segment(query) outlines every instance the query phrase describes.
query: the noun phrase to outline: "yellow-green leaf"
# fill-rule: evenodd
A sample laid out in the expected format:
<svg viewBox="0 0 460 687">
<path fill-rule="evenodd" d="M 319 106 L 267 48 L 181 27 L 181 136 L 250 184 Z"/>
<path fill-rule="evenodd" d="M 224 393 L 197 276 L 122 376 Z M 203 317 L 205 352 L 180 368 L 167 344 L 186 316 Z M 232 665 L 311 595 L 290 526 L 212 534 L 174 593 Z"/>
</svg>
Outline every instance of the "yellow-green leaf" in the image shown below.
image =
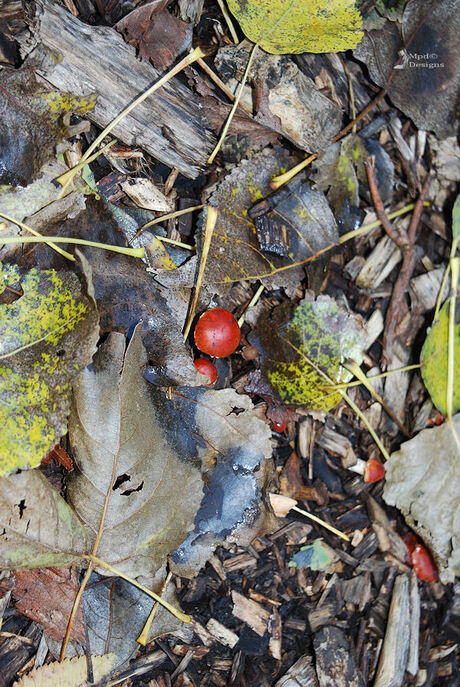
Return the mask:
<svg viewBox="0 0 460 687">
<path fill-rule="evenodd" d="M 433 325 L 425 340 L 421 353 L 421 361 L 422 365 L 421 372 L 424 383 L 434 404 L 442 413 L 446 414 L 447 410 L 448 349 L 449 323 L 449 302 L 446 302 L 440 312 L 439 318 Z M 456 413 L 460 408 L 460 304 L 457 304 L 455 331 L 454 364 L 454 381 L 452 413 Z"/>
<path fill-rule="evenodd" d="M 5 290 L 4 295 L 23 290 L 23 295 L 15 300 L 0 304 L 0 425 L 0 476 L 20 468 L 35 467 L 66 431 L 66 422 L 70 407 L 70 393 L 72 380 L 89 361 L 97 343 L 99 333 L 98 316 L 91 285 L 82 289 L 78 277 L 72 272 L 41 271 L 36 268 L 24 273 L 15 265 L 4 265 L 2 270 L 5 286 L 13 288 L 13 292 Z"/>
<path fill-rule="evenodd" d="M 83 684 L 87 684 L 87 660 L 85 655 L 77 658 L 67 659 L 60 663 L 56 662 L 43 666 L 34 670 L 14 683 L 13 687 L 48 687 L 51 685 L 57 685 L 60 687 L 79 687 Z M 105 654 L 104 656 L 92 656 L 92 665 L 94 677 L 94 681 L 98 682 L 109 673 L 115 663 L 116 657 L 114 654 Z"/>
<path fill-rule="evenodd" d="M 361 17 L 355 6 L 354 0 L 228 0 L 229 8 L 238 20 L 244 33 L 249 39 L 258 44 L 266 51 L 273 54 L 310 52 L 317 53 L 342 51 L 356 47 L 362 38 Z"/>
<path fill-rule="evenodd" d="M 348 357 L 360 362 L 362 358 L 363 329 L 356 316 L 347 312 L 332 299 L 326 296 L 321 296 L 315 301 L 305 299 L 290 313 L 290 305 L 277 307 L 269 320 L 262 318 L 258 323 L 254 334 L 250 336 L 250 342 L 256 346 L 260 353 L 262 373 L 283 403 L 301 405 L 313 409 L 329 410 L 341 400 L 341 392 L 328 389 L 331 383 L 348 381 L 350 373 L 341 365 Z"/>
</svg>

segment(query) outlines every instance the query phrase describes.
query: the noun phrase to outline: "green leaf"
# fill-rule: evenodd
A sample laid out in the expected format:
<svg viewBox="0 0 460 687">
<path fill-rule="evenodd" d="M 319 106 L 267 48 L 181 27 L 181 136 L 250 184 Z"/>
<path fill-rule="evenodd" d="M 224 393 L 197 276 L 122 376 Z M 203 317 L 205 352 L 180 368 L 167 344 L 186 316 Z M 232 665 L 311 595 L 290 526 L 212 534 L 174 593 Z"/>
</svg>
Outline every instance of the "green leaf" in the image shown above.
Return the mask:
<svg viewBox="0 0 460 687">
<path fill-rule="evenodd" d="M 420 360 L 422 365 L 421 372 L 424 383 L 434 404 L 445 415 L 447 411 L 447 393 L 448 359 L 449 313 L 449 301 L 444 304 L 439 314 L 439 318 L 430 329 L 423 346 Z M 452 414 L 460 410 L 460 303 L 457 303 L 456 314 L 454 358 L 455 364 Z"/>
<path fill-rule="evenodd" d="M 355 6 L 354 0 L 228 0 L 228 6 L 240 23 L 243 31 L 247 37 L 268 52 L 274 54 L 311 52 L 316 53 L 343 51 L 357 46 L 363 35 L 361 29 L 361 17 Z"/>
<path fill-rule="evenodd" d="M 460 194 L 456 199 L 453 209 L 452 216 L 452 236 L 454 241 L 460 241 Z"/>
<path fill-rule="evenodd" d="M 3 266 L 2 273 L 6 285 L 17 291 L 22 289 L 23 295 L 12 302 L 0 305 L 0 425 L 2 429 L 0 437 L 0 476 L 21 468 L 37 466 L 45 455 L 67 430 L 67 418 L 70 407 L 71 382 L 89 361 L 95 349 L 99 334 L 98 316 L 91 285 L 82 289 L 78 277 L 72 272 L 41 271 L 36 268 L 22 274 L 18 267 L 8 264 Z"/>
<path fill-rule="evenodd" d="M 340 364 L 350 357 L 359 364 L 362 359 L 363 329 L 357 317 L 349 313 L 329 297 L 320 297 L 315 301 L 305 299 L 291 313 L 289 305 L 276 308 L 268 322 L 266 317 L 259 321 L 254 335 L 250 336 L 250 340 L 260 351 L 262 374 L 269 382 L 283 403 L 302 405 L 312 409 L 328 410 L 334 407 L 341 399 L 341 393 L 325 389 L 331 382 L 322 375 L 321 371 L 335 383 L 347 381 L 351 376 Z"/>
<path fill-rule="evenodd" d="M 290 567 L 309 568 L 314 571 L 321 570 L 327 570 L 337 558 L 333 550 L 326 544 L 322 540 L 318 539 L 311 545 L 301 547 L 300 551 L 294 555 L 287 565 Z"/>
</svg>

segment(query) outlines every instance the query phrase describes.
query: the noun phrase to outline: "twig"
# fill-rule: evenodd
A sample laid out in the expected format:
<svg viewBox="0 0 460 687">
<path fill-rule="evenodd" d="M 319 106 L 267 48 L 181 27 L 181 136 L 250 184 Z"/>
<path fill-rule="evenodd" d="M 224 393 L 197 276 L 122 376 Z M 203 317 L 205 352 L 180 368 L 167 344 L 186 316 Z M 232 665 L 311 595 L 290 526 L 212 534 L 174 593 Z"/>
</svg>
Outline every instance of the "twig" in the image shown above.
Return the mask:
<svg viewBox="0 0 460 687">
<path fill-rule="evenodd" d="M 365 166 L 368 178 L 371 195 L 377 214 L 387 235 L 396 243 L 403 253 L 403 260 L 401 269 L 394 285 L 391 300 L 386 314 L 382 358 L 387 362 L 391 359 L 392 347 L 395 336 L 396 329 L 402 318 L 401 312 L 410 280 L 412 276 L 416 262 L 415 239 L 429 184 L 429 175 L 425 180 L 419 197 L 416 202 L 408 231 L 401 229 L 397 231 L 390 222 L 385 212 L 376 181 L 373 160 L 371 158 L 365 161 Z"/>
<path fill-rule="evenodd" d="M 229 13 L 227 9 L 223 0 L 217 0 L 218 3 L 224 17 L 233 40 L 236 45 L 239 41 L 238 36 Z"/>
</svg>

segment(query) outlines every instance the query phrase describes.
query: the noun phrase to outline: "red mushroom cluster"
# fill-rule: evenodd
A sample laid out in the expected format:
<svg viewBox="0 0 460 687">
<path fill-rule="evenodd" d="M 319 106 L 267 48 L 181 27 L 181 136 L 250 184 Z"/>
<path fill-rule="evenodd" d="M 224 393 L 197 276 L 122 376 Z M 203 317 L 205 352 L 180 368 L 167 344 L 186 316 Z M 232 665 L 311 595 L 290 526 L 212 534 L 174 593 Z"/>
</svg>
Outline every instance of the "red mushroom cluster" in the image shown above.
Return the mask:
<svg viewBox="0 0 460 687">
<path fill-rule="evenodd" d="M 239 325 L 232 313 L 223 308 L 214 308 L 207 311 L 200 316 L 194 331 L 195 344 L 199 350 L 208 355 L 217 358 L 221 358 L 226 357 L 234 353 L 240 342 L 241 334 Z M 215 365 L 210 361 L 204 358 L 200 358 L 194 361 L 195 366 L 201 374 L 206 375 L 210 381 L 208 385 L 213 385 L 217 378 L 217 371 Z"/>
</svg>

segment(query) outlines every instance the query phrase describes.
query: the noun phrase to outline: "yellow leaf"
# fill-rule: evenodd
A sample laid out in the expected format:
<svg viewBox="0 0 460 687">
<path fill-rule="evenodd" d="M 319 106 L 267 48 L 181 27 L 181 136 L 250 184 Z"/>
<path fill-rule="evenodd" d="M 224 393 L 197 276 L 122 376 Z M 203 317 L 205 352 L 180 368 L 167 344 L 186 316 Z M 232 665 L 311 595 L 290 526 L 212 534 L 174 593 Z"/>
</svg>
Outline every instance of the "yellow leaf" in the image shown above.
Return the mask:
<svg viewBox="0 0 460 687">
<path fill-rule="evenodd" d="M 342 51 L 356 47 L 363 37 L 361 26 L 361 17 L 355 6 L 354 0 L 228 0 L 229 8 L 238 20 L 245 35 L 267 52 L 274 54 L 312 52 L 317 53 Z"/>
<path fill-rule="evenodd" d="M 83 684 L 86 684 L 87 676 L 87 661 L 85 656 L 77 658 L 67 659 L 61 663 L 55 662 L 41 667 L 31 672 L 14 683 L 13 687 L 78 687 Z M 102 656 L 92 656 L 92 662 L 95 682 L 100 680 L 108 674 L 115 662 L 116 656 L 113 654 L 106 654 Z"/>
</svg>

